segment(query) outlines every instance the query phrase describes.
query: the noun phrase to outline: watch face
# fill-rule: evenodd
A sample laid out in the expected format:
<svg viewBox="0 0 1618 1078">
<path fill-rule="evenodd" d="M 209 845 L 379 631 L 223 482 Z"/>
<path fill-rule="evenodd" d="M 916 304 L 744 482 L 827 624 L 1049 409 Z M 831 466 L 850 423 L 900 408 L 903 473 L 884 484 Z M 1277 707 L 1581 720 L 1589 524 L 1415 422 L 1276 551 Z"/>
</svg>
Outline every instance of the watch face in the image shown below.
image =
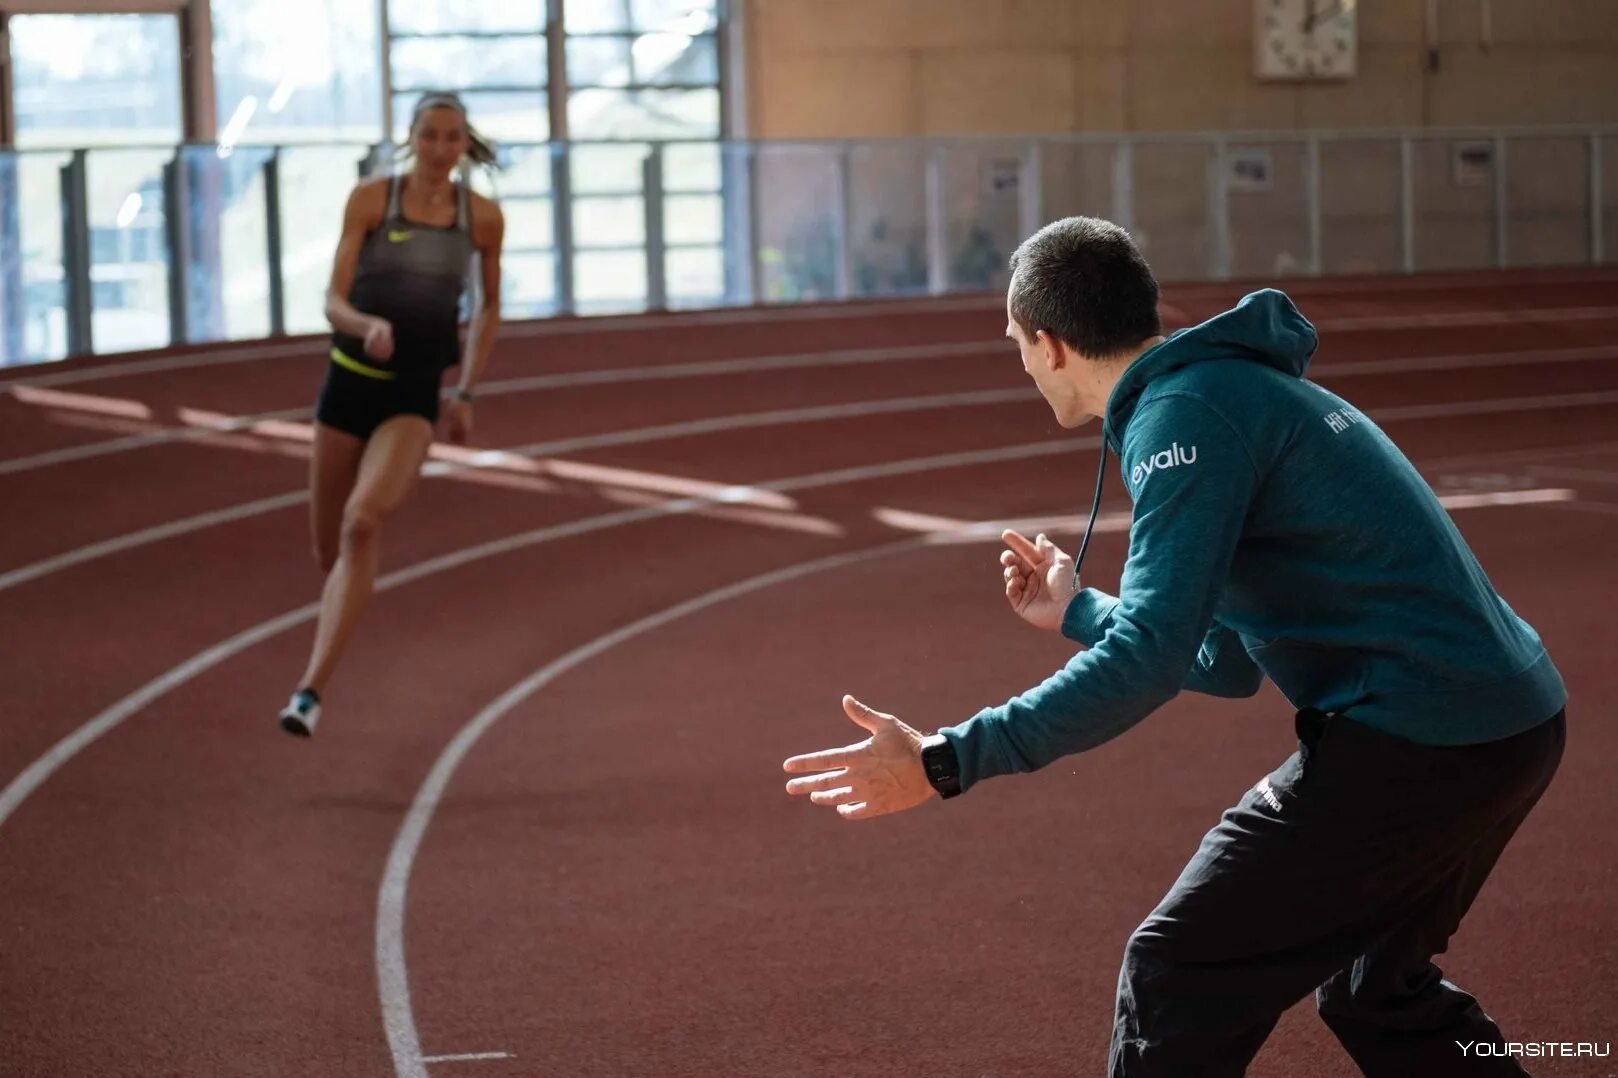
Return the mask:
<svg viewBox="0 0 1618 1078">
<path fill-rule="evenodd" d="M 1356 0 L 1255 0 L 1255 67 L 1259 77 L 1299 79 L 1348 77 L 1356 71 L 1357 21 Z"/>
</svg>

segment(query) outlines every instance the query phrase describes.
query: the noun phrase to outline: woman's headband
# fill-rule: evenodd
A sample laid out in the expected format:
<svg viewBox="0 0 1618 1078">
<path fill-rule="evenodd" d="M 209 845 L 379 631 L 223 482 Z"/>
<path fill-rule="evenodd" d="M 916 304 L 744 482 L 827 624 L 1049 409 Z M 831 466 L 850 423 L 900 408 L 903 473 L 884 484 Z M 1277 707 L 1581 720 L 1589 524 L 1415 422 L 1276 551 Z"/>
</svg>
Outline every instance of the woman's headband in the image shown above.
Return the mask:
<svg viewBox="0 0 1618 1078">
<path fill-rule="evenodd" d="M 449 108 L 457 112 L 464 120 L 466 116 L 466 108 L 457 95 L 450 93 L 429 93 L 423 95 L 418 101 L 413 111 L 413 116 L 418 117 L 427 110 L 434 108 Z"/>
</svg>

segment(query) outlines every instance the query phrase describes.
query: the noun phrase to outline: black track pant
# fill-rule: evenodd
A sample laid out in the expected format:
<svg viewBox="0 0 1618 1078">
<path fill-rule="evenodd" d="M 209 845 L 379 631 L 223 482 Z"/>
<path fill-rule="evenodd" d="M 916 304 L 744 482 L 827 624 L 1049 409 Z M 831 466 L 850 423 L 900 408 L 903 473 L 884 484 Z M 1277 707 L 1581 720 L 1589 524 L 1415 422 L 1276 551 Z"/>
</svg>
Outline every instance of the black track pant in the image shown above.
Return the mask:
<svg viewBox="0 0 1618 1078">
<path fill-rule="evenodd" d="M 1162 902 L 1128 941 L 1120 978 L 1110 1064 L 1113 1077 L 1241 1075 L 1285 1009 L 1314 990 L 1320 1014 L 1362 1071 L 1371 1076 L 1523 1075 L 1511 1058 L 1470 1054 L 1461 1045 L 1502 1042 L 1500 1031 L 1471 996 L 1443 979 L 1431 957 L 1442 953 L 1508 841 L 1550 783 L 1563 752 L 1565 715 L 1503 741 L 1463 747 L 1423 747 L 1343 718 L 1305 709 L 1297 715 L 1299 750 L 1222 816 Z"/>
</svg>

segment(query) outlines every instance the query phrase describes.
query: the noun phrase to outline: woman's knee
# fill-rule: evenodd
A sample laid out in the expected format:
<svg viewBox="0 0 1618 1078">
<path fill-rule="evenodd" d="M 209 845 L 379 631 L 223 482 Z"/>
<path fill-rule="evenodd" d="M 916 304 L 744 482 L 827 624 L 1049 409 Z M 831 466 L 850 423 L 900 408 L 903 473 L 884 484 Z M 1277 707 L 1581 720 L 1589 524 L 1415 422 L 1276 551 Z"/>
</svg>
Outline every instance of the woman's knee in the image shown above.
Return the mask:
<svg viewBox="0 0 1618 1078">
<path fill-rule="evenodd" d="M 384 514 L 374 506 L 364 502 L 351 506 L 345 511 L 340 538 L 340 547 L 344 552 L 372 547 L 378 539 Z"/>
</svg>

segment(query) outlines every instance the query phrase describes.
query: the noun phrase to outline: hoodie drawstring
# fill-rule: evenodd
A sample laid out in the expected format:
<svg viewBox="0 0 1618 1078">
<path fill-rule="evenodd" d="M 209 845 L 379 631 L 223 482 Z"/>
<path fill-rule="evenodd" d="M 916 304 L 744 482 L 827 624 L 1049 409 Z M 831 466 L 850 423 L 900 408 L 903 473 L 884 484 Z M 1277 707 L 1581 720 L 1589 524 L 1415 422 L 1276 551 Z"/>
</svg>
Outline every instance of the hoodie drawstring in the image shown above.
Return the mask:
<svg viewBox="0 0 1618 1078">
<path fill-rule="evenodd" d="M 1108 445 L 1104 434 L 1102 439 L 1100 460 L 1096 482 L 1095 494 L 1085 534 L 1075 560 L 1074 583 L 1077 587 L 1080 572 L 1096 521 L 1103 492 L 1108 456 Z"/>
</svg>

